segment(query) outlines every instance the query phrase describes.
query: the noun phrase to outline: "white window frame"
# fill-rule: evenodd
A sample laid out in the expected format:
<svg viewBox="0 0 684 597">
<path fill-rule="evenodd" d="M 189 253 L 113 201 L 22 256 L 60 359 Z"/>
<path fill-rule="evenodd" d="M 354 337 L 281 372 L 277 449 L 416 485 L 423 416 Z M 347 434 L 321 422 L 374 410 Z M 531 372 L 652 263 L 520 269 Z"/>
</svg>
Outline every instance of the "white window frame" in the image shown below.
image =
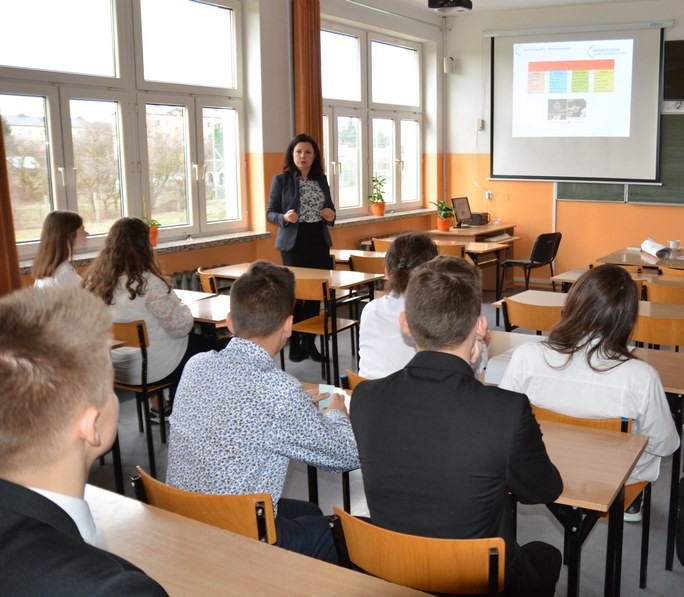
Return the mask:
<svg viewBox="0 0 684 597">
<path fill-rule="evenodd" d="M 202 202 L 206 196 L 194 179 L 188 178 L 191 224 L 160 230 L 160 240 L 184 239 L 192 235 L 214 235 L 248 230 L 249 224 L 246 193 L 245 128 L 243 89 L 242 3 L 238 0 L 202 0 L 233 10 L 233 18 L 237 88 L 223 89 L 145 82 L 139 86 L 142 75 L 142 47 L 140 13 L 140 0 L 111 0 L 115 26 L 116 62 L 116 77 L 103 77 L 6 67 L 0 67 L 0 92 L 47 97 L 47 117 L 50 185 L 55 209 L 77 209 L 74 189 L 61 184 L 63 168 L 67 183 L 69 178 L 68 168 L 73 167 L 68 97 L 121 101 L 121 152 L 123 199 L 122 215 L 144 216 L 142 197 L 148 190 L 146 139 L 144 121 L 144 105 L 139 103 L 142 97 L 186 105 L 189 111 L 188 136 L 190 163 L 200 164 L 196 156 L 203 156 L 201 133 L 201 107 L 229 107 L 237 110 L 239 195 L 237 199 L 240 220 L 207 223 L 202 220 L 207 211 Z M 37 253 L 38 241 L 17 243 L 20 259 L 29 259 Z M 85 251 L 97 250 L 103 245 L 104 236 L 89 237 Z M 158 94 L 153 89 L 164 90 Z"/>
<path fill-rule="evenodd" d="M 395 177 L 396 187 L 394 191 L 395 202 L 387 204 L 396 210 L 404 210 L 420 208 L 423 204 L 422 195 L 423 188 L 422 153 L 424 135 L 423 116 L 423 95 L 419 94 L 419 103 L 415 106 L 406 106 L 371 102 L 371 43 L 375 41 L 409 48 L 418 52 L 418 78 L 422 83 L 423 75 L 423 49 L 421 44 L 400 37 L 380 34 L 375 32 L 330 21 L 323 20 L 320 29 L 353 36 L 359 40 L 359 53 L 361 64 L 361 101 L 340 100 L 323 97 L 324 114 L 327 118 L 327 143 L 329 147 L 324 148 L 325 168 L 330 182 L 331 190 L 338 212 L 338 217 L 352 217 L 370 214 L 368 198 L 370 191 L 370 180 L 373 161 L 372 132 L 372 118 L 389 118 L 395 121 L 395 161 Z M 340 209 L 338 202 L 336 171 L 333 163 L 337 162 L 336 147 L 336 119 L 338 115 L 359 116 L 362 120 L 363 139 L 361 168 L 362 184 L 361 207 Z M 401 198 L 401 132 L 399 124 L 401 120 L 413 120 L 418 122 L 420 133 L 420 146 L 417 151 L 418 159 L 417 169 L 419 197 L 412 199 Z"/>
</svg>

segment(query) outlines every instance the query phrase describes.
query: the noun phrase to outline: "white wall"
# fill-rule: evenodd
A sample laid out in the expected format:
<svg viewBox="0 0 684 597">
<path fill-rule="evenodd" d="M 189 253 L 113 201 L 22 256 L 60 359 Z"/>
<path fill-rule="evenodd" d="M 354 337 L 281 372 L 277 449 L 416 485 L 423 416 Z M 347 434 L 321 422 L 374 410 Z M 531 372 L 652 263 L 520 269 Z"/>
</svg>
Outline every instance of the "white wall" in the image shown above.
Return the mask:
<svg viewBox="0 0 684 597">
<path fill-rule="evenodd" d="M 483 37 L 484 31 L 606 24 L 624 24 L 654 20 L 675 20 L 675 26 L 665 30 L 665 40 L 684 39 L 684 0 L 651 0 L 642 2 L 631 2 L 498 12 L 469 13 L 449 18 L 450 30 L 447 35 L 446 55 L 457 58 L 458 72 L 448 76 L 446 94 L 448 108 L 445 128 L 448 132 L 446 136 L 445 151 L 449 153 L 490 153 L 489 127 L 490 71 L 489 57 L 490 40 Z M 487 126 L 483 132 L 476 132 L 477 118 L 484 118 Z"/>
</svg>

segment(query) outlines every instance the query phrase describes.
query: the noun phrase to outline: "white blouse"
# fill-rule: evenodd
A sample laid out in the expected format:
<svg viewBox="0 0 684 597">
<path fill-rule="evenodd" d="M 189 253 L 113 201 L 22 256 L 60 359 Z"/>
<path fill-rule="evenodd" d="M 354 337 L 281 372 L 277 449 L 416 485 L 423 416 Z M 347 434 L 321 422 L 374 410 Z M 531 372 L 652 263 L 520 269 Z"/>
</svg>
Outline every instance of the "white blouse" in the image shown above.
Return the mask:
<svg viewBox="0 0 684 597">
<path fill-rule="evenodd" d="M 69 261 L 63 261 L 56 269 L 53 276 L 42 278 L 35 280 L 34 286 L 39 288 L 54 287 L 80 287 L 82 280 Z"/>
<path fill-rule="evenodd" d="M 148 356 L 148 382 L 159 381 L 172 373 L 181 361 L 186 351 L 188 343 L 188 335 L 192 329 L 194 321 L 188 306 L 184 305 L 173 291 L 169 292 L 165 283 L 159 278 L 147 272 L 144 276 L 146 283 L 145 294 L 131 300 L 128 292 L 125 288 L 126 277 L 122 275 L 114 292 L 113 300 L 110 310 L 113 322 L 118 323 L 133 321 L 141 319 L 145 321 L 150 345 L 147 350 Z M 112 351 L 115 380 L 122 383 L 139 384 L 141 372 L 141 356 L 139 348 L 123 347 Z"/>
</svg>

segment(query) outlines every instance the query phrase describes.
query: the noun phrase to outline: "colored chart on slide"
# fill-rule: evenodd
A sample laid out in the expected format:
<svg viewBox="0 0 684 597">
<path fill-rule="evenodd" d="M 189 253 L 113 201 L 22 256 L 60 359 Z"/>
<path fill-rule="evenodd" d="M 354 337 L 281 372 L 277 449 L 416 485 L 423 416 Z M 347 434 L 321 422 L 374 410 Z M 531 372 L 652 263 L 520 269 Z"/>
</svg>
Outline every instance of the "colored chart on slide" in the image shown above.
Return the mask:
<svg viewBox="0 0 684 597">
<path fill-rule="evenodd" d="M 528 63 L 528 93 L 602 93 L 614 91 L 614 75 L 615 65 L 614 60 L 576 60 L 574 61 L 544 61 Z"/>
</svg>

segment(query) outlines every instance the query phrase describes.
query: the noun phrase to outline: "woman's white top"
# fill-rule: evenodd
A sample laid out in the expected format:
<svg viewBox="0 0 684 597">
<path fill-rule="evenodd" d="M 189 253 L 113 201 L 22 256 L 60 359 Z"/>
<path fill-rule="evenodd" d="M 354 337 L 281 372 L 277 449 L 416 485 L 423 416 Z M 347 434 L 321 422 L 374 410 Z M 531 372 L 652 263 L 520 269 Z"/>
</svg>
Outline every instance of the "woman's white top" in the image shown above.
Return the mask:
<svg viewBox="0 0 684 597">
<path fill-rule="evenodd" d="M 194 320 L 188 307 L 184 305 L 173 291 L 169 292 L 165 283 L 159 278 L 147 272 L 144 276 L 147 283 L 144 296 L 136 296 L 132 301 L 125 287 L 126 277 L 121 277 L 115 290 L 110 310 L 113 322 L 120 323 L 141 320 L 145 321 L 149 340 L 147 381 L 152 382 L 161 380 L 172 373 L 179 364 L 187 349 L 189 332 L 193 329 Z M 115 380 L 122 383 L 139 384 L 141 380 L 141 353 L 139 348 L 123 347 L 112 351 Z"/>
<path fill-rule="evenodd" d="M 542 342 L 520 344 L 513 354 L 499 387 L 524 393 L 534 405 L 566 415 L 585 418 L 606 418 L 623 417 L 633 420 L 632 431 L 637 434 L 646 435 L 649 439 L 647 446 L 631 474 L 629 481 L 655 481 L 659 475 L 660 457 L 672 454 L 679 445 L 679 439 L 658 372 L 650 365 L 637 359 L 630 359 L 607 371 L 595 371 L 589 365 L 586 358 L 586 348 L 577 352 L 567 366 L 560 368 L 567 360 L 567 355 L 561 354 Z M 595 358 L 593 362 L 595 366 L 603 369 L 616 361 Z"/>
<path fill-rule="evenodd" d="M 384 377 L 402 369 L 416 355 L 416 347 L 412 337 L 407 336 L 402 333 L 399 321 L 399 314 L 405 310 L 404 303 L 404 296 L 390 293 L 368 303 L 363 309 L 360 320 L 359 341 L 359 375 L 368 379 L 375 379 Z M 486 365 L 488 359 L 486 346 L 483 341 L 481 356 L 473 366 L 474 372 L 479 373 Z"/>
<path fill-rule="evenodd" d="M 35 280 L 34 286 L 39 288 L 54 287 L 80 287 L 82 280 L 69 261 L 63 261 L 56 269 L 53 275 Z"/>
</svg>

